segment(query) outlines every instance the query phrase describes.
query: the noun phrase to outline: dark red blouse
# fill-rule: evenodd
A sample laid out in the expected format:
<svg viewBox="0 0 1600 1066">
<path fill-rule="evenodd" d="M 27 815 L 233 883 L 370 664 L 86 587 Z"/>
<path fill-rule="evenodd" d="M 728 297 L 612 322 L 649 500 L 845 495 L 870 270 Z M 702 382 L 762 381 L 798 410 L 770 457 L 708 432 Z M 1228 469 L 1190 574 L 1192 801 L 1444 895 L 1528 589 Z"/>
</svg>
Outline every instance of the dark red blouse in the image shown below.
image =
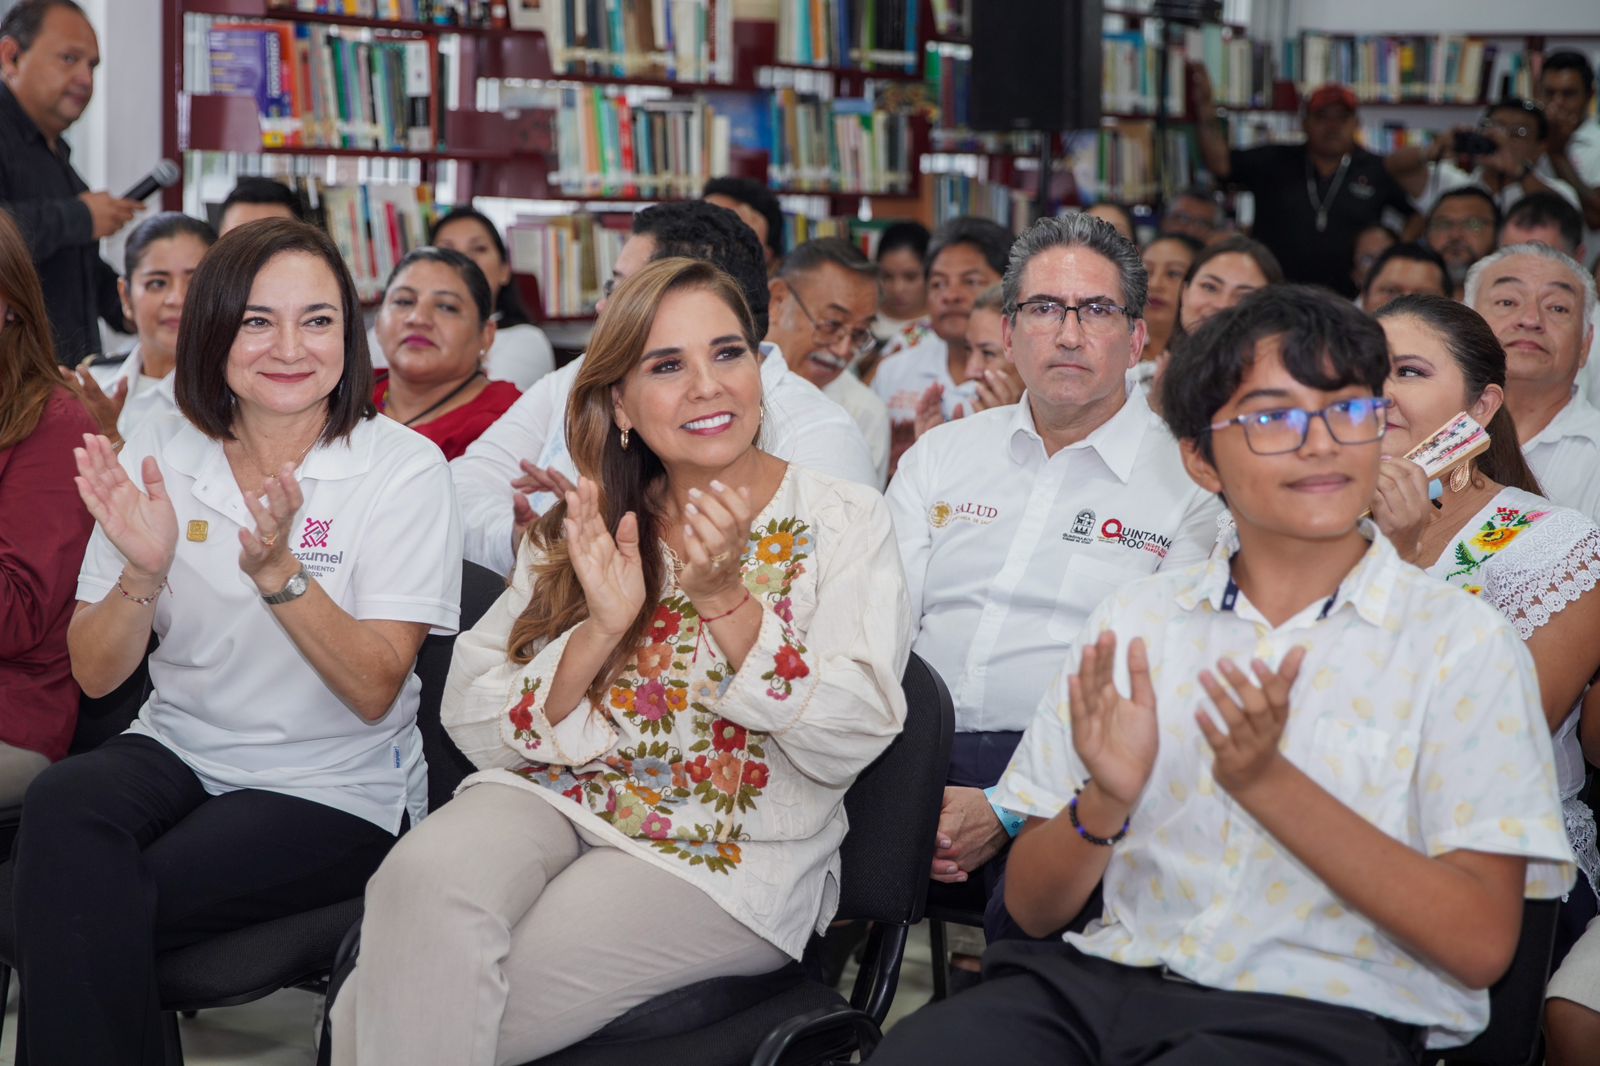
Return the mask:
<svg viewBox="0 0 1600 1066">
<path fill-rule="evenodd" d="M 513 383 L 493 380 L 474 400 L 427 422 L 419 423 L 409 427 L 433 441 L 439 446 L 448 461 L 463 454 L 469 445 L 517 401 L 521 394 Z M 381 411 L 388 389 L 388 381 L 387 377 L 375 385 L 373 399 Z"/>
<path fill-rule="evenodd" d="M 83 434 L 100 432 L 91 416 L 75 396 L 62 388 L 52 396 L 34 433 L 17 445 L 0 453 L 0 742 L 41 753 L 53 761 L 65 756 L 75 729 L 80 691 L 71 674 L 66 631 L 75 607 L 77 579 L 93 523 L 72 480 L 77 473 L 72 448 L 81 446 Z"/>
</svg>

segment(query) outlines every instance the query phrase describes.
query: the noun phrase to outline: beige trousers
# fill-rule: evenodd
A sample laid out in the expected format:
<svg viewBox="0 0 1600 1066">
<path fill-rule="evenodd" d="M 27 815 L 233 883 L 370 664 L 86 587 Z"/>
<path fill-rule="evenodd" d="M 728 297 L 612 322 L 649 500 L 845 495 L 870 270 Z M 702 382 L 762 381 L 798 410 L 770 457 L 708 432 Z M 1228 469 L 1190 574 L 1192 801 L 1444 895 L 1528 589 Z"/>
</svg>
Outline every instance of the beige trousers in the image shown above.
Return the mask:
<svg viewBox="0 0 1600 1066">
<path fill-rule="evenodd" d="M 51 763 L 44 755 L 31 750 L 0 743 L 0 808 L 19 805 L 31 781 Z"/>
<path fill-rule="evenodd" d="M 514 786 L 485 783 L 466 790 L 401 839 L 368 884 L 359 963 L 332 1006 L 332 1062 L 338 1066 L 516 1066 L 574 1044 L 636 1005 L 665 992 L 711 977 L 767 973 L 789 962 L 787 955 L 732 918 L 696 886 L 582 832 L 546 800 Z"/>
</svg>

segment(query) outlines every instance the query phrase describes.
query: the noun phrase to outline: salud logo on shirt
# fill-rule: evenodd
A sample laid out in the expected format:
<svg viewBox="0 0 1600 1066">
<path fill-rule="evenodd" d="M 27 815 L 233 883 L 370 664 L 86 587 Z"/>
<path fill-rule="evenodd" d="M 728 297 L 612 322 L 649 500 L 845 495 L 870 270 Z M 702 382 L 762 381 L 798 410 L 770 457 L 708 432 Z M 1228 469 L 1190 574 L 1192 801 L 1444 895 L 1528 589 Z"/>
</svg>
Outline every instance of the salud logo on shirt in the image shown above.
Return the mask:
<svg viewBox="0 0 1600 1066">
<path fill-rule="evenodd" d="M 930 508 L 928 517 L 931 527 L 941 529 L 947 526 L 953 521 L 964 521 L 982 525 L 989 524 L 998 517 L 998 509 L 993 506 L 970 502 L 953 505 L 944 501 L 938 501 Z"/>
</svg>

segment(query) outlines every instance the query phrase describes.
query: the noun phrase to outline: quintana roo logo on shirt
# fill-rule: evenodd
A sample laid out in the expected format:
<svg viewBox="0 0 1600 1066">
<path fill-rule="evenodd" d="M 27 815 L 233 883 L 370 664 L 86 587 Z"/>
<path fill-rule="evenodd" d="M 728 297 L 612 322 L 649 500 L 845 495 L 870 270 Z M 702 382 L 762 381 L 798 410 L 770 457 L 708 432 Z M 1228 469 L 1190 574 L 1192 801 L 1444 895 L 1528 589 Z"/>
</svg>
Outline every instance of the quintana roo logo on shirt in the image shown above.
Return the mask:
<svg viewBox="0 0 1600 1066">
<path fill-rule="evenodd" d="M 928 518 L 931 526 L 937 529 L 944 528 L 954 521 L 963 521 L 986 526 L 998 517 L 999 510 L 992 506 L 969 501 L 956 505 L 943 501 L 937 501 L 929 510 Z"/>
</svg>

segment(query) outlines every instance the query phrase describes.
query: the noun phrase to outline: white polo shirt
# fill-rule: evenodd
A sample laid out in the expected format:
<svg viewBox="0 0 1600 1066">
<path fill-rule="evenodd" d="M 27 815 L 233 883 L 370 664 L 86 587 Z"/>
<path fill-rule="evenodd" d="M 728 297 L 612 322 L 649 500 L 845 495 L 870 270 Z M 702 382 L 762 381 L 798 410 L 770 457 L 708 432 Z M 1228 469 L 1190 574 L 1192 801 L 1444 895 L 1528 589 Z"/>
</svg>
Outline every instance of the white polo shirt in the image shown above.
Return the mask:
<svg viewBox="0 0 1600 1066">
<path fill-rule="evenodd" d="M 844 371 L 821 390 L 824 395 L 838 404 L 853 418 L 868 444 L 872 461 L 879 478 L 877 485 L 880 490 L 887 481 L 890 447 L 890 422 L 887 407 L 876 394 L 849 371 Z"/>
<path fill-rule="evenodd" d="M 956 382 L 948 370 L 948 343 L 930 330 L 918 343 L 883 359 L 874 373 L 871 387 L 888 408 L 892 425 L 914 422 L 918 403 L 930 385 L 937 383 L 943 386 L 943 412 L 947 419 L 953 418 L 955 406 L 962 405 L 965 414 L 972 414 L 976 382 Z"/>
<path fill-rule="evenodd" d="M 914 650 L 938 670 L 953 694 L 957 731 L 1019 731 L 1024 729 L 1061 666 L 1063 656 L 1091 611 L 1113 590 L 1161 568 L 1204 560 L 1217 539 L 1220 502 L 1193 482 L 1183 468 L 1176 443 L 1132 381 L 1124 407 L 1086 438 L 1047 457 L 1026 394 L 1018 404 L 988 410 L 929 430 L 902 458 L 887 495 L 904 564 L 914 620 Z"/>
<path fill-rule="evenodd" d="M 1600 119 L 1589 118 L 1577 127 L 1568 142 L 1567 155 L 1584 183 L 1592 188 L 1600 184 Z M 1585 226 L 1585 268 L 1600 252 L 1600 229 L 1592 229 Z M 1553 165 L 1547 153 L 1541 155 L 1533 169 L 1546 183 L 1553 183 L 1556 178 Z"/>
<path fill-rule="evenodd" d="M 297 796 L 356 815 L 395 833 L 409 811 L 413 824 L 427 813 L 426 765 L 415 721 L 421 681 L 411 674 L 384 719 L 369 724 L 341 702 L 309 665 L 238 564 L 240 528 L 255 528 L 221 447 L 182 418 L 168 416 L 140 426 L 119 457 L 138 485 L 143 457 L 156 456 L 177 514 L 179 537 L 168 590 L 157 601 L 153 626 L 161 644 L 149 657 L 153 692 L 129 731 L 152 737 L 181 757 L 212 795 L 249 787 Z M 336 603 L 354 617 L 428 623 L 434 632 L 453 633 L 458 625 L 461 557 L 460 526 L 447 465 L 435 444 L 387 418 L 362 420 L 345 443 L 313 448 L 298 473 L 305 500 L 289 548 Z M 80 601 L 96 603 L 112 591 L 125 561 L 97 525 L 89 543 L 76 592 Z"/>
<path fill-rule="evenodd" d="M 515 562 L 511 541 L 514 525 L 511 481 L 521 476 L 520 460 L 529 459 L 544 467 L 555 467 L 575 481 L 578 475 L 565 438 L 567 400 L 583 361 L 581 357 L 536 381 L 516 403 L 450 464 L 464 524 L 466 558 L 501 573 L 509 575 Z M 882 485 L 864 437 L 852 418 L 812 384 L 791 371 L 777 345 L 761 344 L 763 422 L 760 441 L 763 450 L 792 464 L 878 489 Z M 552 494 L 536 494 L 529 499 L 535 511 L 541 514 L 556 502 Z"/>
<path fill-rule="evenodd" d="M 1600 411 L 1580 397 L 1578 389 L 1574 386 L 1572 398 L 1544 429 L 1523 444 L 1524 456 L 1538 479 L 1545 497 L 1555 503 L 1581 511 L 1593 521 L 1600 523 Z"/>
<path fill-rule="evenodd" d="M 122 380 L 128 382 L 128 392 L 117 425 L 119 435 L 125 440 L 145 422 L 155 416 L 175 414 L 179 411 L 175 399 L 175 376 L 172 372 L 157 380 L 143 375 L 141 350 L 137 345 L 118 363 L 92 364 L 89 371 L 103 392 L 109 396 Z"/>
</svg>

